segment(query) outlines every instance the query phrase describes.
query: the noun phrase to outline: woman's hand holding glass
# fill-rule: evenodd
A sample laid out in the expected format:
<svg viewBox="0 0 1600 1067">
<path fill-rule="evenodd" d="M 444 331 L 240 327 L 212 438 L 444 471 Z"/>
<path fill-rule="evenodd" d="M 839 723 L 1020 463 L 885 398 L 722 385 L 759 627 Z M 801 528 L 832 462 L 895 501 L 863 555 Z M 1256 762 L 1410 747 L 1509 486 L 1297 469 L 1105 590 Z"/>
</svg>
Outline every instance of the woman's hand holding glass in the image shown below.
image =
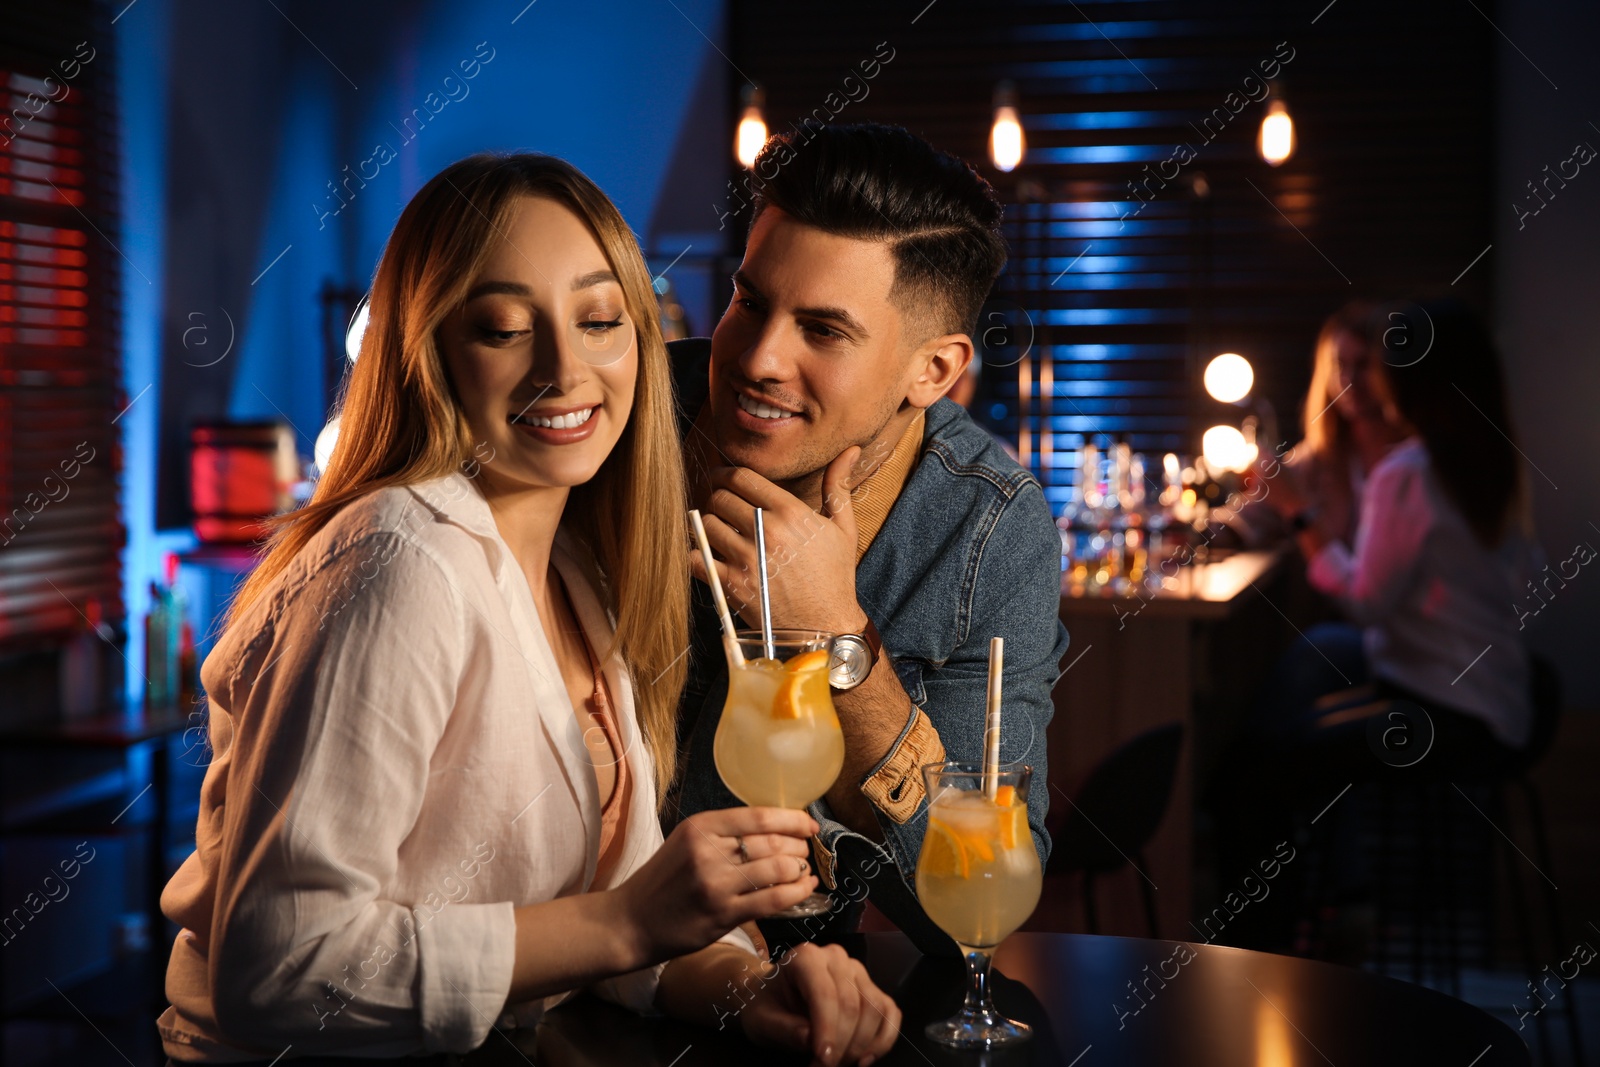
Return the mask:
<svg viewBox="0 0 1600 1067">
<path fill-rule="evenodd" d="M 803 811 L 763 807 L 700 812 L 682 821 L 653 856 L 616 890 L 623 900 L 625 920 L 635 941 L 637 967 L 699 950 L 744 922 L 763 918 L 805 899 L 818 885 L 809 863 L 809 838 L 819 830 L 817 823 Z"/>
</svg>

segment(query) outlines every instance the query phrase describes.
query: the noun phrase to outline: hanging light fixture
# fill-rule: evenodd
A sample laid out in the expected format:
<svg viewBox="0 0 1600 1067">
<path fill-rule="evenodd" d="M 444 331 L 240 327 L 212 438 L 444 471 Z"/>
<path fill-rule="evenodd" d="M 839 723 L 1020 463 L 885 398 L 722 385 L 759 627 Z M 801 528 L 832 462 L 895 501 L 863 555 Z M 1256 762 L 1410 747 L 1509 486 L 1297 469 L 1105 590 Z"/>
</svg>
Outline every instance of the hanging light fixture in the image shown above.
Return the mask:
<svg viewBox="0 0 1600 1067">
<path fill-rule="evenodd" d="M 1295 128 L 1280 90 L 1275 90 L 1269 98 L 1258 134 L 1257 144 L 1258 152 L 1262 159 L 1270 165 L 1276 167 L 1291 157 L 1296 149 Z"/>
<path fill-rule="evenodd" d="M 1015 84 L 1009 81 L 1002 81 L 997 85 L 994 96 L 994 115 L 989 144 L 989 152 L 992 163 L 999 171 L 1010 172 L 1020 164 L 1025 154 L 1025 138 L 1017 109 L 1018 99 Z"/>
<path fill-rule="evenodd" d="M 757 155 L 768 139 L 768 132 L 762 109 L 764 102 L 764 91 L 755 85 L 746 85 L 742 91 L 743 110 L 736 134 L 735 154 L 742 166 L 748 169 L 753 166 Z"/>
</svg>

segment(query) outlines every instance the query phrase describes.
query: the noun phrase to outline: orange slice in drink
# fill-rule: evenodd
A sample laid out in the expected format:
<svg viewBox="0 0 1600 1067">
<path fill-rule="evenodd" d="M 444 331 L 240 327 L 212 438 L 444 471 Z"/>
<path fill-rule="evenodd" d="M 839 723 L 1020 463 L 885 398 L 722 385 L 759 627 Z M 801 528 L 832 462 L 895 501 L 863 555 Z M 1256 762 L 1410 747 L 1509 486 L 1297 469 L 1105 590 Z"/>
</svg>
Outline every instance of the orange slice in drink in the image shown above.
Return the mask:
<svg viewBox="0 0 1600 1067">
<path fill-rule="evenodd" d="M 1001 845 L 1005 850 L 1014 849 L 1020 839 L 1026 838 L 1028 834 L 1025 809 L 1017 805 L 1015 787 L 1008 785 L 997 786 L 995 801 L 998 811 L 999 835 Z"/>
<path fill-rule="evenodd" d="M 1018 806 L 1000 810 L 1000 840 L 1003 848 L 1008 850 L 1016 848 L 1019 841 L 1026 841 L 1030 840 L 1025 808 Z"/>
<path fill-rule="evenodd" d="M 774 719 L 797 719 L 810 713 L 810 705 L 818 702 L 814 691 L 819 682 L 825 686 L 829 654 L 826 650 L 813 650 L 794 656 L 784 664 L 786 675 L 779 687 L 772 713 Z"/>
<path fill-rule="evenodd" d="M 971 859 L 986 862 L 991 862 L 995 859 L 994 842 L 984 831 L 970 831 L 962 835 L 962 841 Z"/>
<path fill-rule="evenodd" d="M 970 861 L 961 835 L 952 828 L 935 818 L 930 818 L 919 861 L 922 870 L 931 876 L 966 878 L 970 876 Z"/>
<path fill-rule="evenodd" d="M 787 671 L 795 674 L 822 669 L 827 667 L 829 660 L 829 652 L 824 649 L 817 649 L 798 654 L 787 661 L 784 665 Z"/>
</svg>

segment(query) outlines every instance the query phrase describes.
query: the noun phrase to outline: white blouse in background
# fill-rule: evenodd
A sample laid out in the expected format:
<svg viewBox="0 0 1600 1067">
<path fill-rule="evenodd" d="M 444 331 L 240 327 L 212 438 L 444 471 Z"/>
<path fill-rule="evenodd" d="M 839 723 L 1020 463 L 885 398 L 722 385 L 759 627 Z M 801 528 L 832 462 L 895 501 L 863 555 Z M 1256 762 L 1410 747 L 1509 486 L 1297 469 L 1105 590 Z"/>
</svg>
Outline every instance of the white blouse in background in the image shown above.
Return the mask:
<svg viewBox="0 0 1600 1067">
<path fill-rule="evenodd" d="M 1400 443 L 1373 468 L 1362 492 L 1358 530 L 1353 551 L 1340 541 L 1329 541 L 1311 560 L 1308 573 L 1312 585 L 1337 599 L 1352 620 L 1364 627 L 1364 647 L 1374 674 L 1452 709 L 1481 717 L 1501 742 L 1516 749 L 1526 745 L 1531 728 L 1530 666 L 1515 606 L 1531 569 L 1532 545 L 1514 531 L 1496 551 L 1484 547 L 1438 482 L 1420 437 Z"/>
<path fill-rule="evenodd" d="M 162 911 L 181 928 L 166 973 L 169 1007 L 158 1022 L 165 1050 L 175 1060 L 272 1059 L 281 1053 L 380 1056 L 473 1049 L 506 1010 L 514 952 L 513 907 L 621 884 L 661 846 L 652 761 L 638 729 L 630 679 L 615 655 L 603 664 L 635 787 L 622 827 L 623 853 L 605 885 L 595 885 L 601 806 L 592 765 L 566 689 L 522 573 L 474 482 L 459 473 L 426 483 L 371 493 L 338 513 L 224 635 L 203 666 L 214 756 L 203 781 L 195 850 L 162 892 Z M 596 654 L 608 649 L 613 625 L 564 533 L 552 555 Z M 651 1010 L 660 966 L 599 983 L 597 993 L 639 1011 Z M 511 1007 L 519 1025 L 529 1025 L 565 994 Z M 754 949 L 737 929 L 722 940 Z M 553 951 L 567 933 L 550 930 Z"/>
</svg>

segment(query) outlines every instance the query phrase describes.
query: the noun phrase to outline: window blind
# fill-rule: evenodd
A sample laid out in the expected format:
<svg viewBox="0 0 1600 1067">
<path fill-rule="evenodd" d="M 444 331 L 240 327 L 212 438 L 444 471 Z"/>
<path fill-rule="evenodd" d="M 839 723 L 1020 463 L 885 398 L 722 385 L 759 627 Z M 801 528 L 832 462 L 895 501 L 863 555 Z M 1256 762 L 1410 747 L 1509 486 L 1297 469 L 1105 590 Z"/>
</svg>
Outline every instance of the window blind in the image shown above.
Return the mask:
<svg viewBox="0 0 1600 1067">
<path fill-rule="evenodd" d="M 118 504 L 118 416 L 126 401 L 121 388 L 117 171 L 111 30 L 104 8 L 84 0 L 61 0 L 49 5 L 7 5 L 5 38 L 0 43 L 0 607 L 0 654 L 48 647 L 85 625 L 90 601 L 97 601 L 105 620 L 114 625 L 124 619 L 119 554 L 124 539 Z"/>
</svg>

